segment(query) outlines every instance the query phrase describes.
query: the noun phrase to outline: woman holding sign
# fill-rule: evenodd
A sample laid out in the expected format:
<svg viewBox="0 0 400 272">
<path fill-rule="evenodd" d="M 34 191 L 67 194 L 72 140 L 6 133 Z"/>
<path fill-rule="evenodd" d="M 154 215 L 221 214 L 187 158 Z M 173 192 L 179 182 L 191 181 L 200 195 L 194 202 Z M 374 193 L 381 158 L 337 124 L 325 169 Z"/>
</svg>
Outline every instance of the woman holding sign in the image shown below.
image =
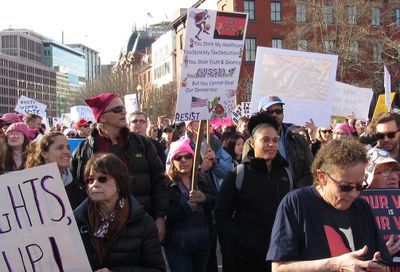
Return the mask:
<svg viewBox="0 0 400 272">
<path fill-rule="evenodd" d="M 87 162 L 84 173 L 84 180 L 87 187 L 88 199 L 83 202 L 74 212 L 77 223 L 93 271 L 165 271 L 165 266 L 161 251 L 157 229 L 152 219 L 129 193 L 128 182 L 129 177 L 128 170 L 124 163 L 111 153 L 97 153 Z"/>
<path fill-rule="evenodd" d="M 171 143 L 169 154 L 171 158 L 171 167 L 169 168 L 168 175 L 170 179 L 169 190 L 170 207 L 167 215 L 166 226 L 166 235 L 164 241 L 164 245 L 167 259 L 172 272 L 176 271 L 189 272 L 195 271 L 202 272 L 206 271 L 208 259 L 212 243 L 215 238 L 215 234 L 211 212 L 214 207 L 216 196 L 211 190 L 208 182 L 203 176 L 199 176 L 197 189 L 191 191 L 191 181 L 194 153 L 190 145 L 190 139 L 183 140 Z"/>
<path fill-rule="evenodd" d="M 69 169 L 70 165 L 71 155 L 67 138 L 61 132 L 55 131 L 41 137 L 39 141 L 32 144 L 28 153 L 26 164 L 26 168 L 30 168 L 50 163 L 57 163 L 63 183 L 67 193 L 72 209 L 75 209 L 87 196 L 84 190 L 80 188 L 78 183 L 74 180 L 71 172 Z"/>
</svg>

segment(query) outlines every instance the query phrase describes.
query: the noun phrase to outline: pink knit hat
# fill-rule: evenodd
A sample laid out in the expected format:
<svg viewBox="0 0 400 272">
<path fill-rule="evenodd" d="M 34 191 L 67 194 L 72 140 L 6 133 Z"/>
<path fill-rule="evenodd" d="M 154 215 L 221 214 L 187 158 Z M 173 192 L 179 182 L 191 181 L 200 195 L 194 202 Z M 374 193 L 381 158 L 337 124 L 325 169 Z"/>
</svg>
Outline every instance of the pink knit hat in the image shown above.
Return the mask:
<svg viewBox="0 0 400 272">
<path fill-rule="evenodd" d="M 91 98 L 85 100 L 88 105 L 91 109 L 96 120 L 98 122 L 100 117 L 107 107 L 115 97 L 118 97 L 118 94 L 114 93 L 104 93 Z"/>
<path fill-rule="evenodd" d="M 352 136 L 352 134 L 356 131 L 352 127 L 345 123 L 339 123 L 341 124 L 337 124 L 334 129 L 333 132 L 334 133 L 338 130 L 340 129 L 346 132 L 348 136 Z"/>
<path fill-rule="evenodd" d="M 10 125 L 6 131 L 6 136 L 9 132 L 14 131 L 18 131 L 22 133 L 28 138 L 29 138 L 29 132 L 28 128 L 25 123 L 21 122 L 17 122 Z"/>
<path fill-rule="evenodd" d="M 5 113 L 0 120 L 5 123 L 11 123 L 22 122 L 23 120 L 23 115 L 14 113 Z"/>
<path fill-rule="evenodd" d="M 190 153 L 193 157 L 194 153 L 190 145 L 190 139 L 188 138 L 184 139 L 186 140 L 180 141 L 172 142 L 170 146 L 169 157 L 172 159 L 177 155 L 181 153 Z"/>
</svg>

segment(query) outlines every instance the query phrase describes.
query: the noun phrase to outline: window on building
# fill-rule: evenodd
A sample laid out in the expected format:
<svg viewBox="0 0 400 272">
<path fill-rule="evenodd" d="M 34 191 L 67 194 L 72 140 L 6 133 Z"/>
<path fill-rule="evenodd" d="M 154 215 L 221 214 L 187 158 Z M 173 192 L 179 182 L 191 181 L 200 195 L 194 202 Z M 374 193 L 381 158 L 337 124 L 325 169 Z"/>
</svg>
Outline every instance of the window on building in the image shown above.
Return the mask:
<svg viewBox="0 0 400 272">
<path fill-rule="evenodd" d="M 248 62 L 253 62 L 255 61 L 256 53 L 256 39 L 254 38 L 246 38 L 245 41 L 245 61 Z"/>
<path fill-rule="evenodd" d="M 333 6 L 329 5 L 324 5 L 323 10 L 324 15 L 324 19 L 327 25 L 328 24 L 333 24 Z"/>
<path fill-rule="evenodd" d="M 306 4 L 301 2 L 297 2 L 299 3 L 296 3 L 296 19 L 297 23 L 305 23 L 306 21 Z"/>
<path fill-rule="evenodd" d="M 379 26 L 380 24 L 380 8 L 378 8 L 374 7 L 373 9 L 372 7 L 372 25 L 375 26 Z"/>
<path fill-rule="evenodd" d="M 244 3 L 244 12 L 248 13 L 248 19 L 250 20 L 254 20 L 255 18 L 255 9 L 254 0 L 245 0 Z"/>
<path fill-rule="evenodd" d="M 334 53 L 334 41 L 332 40 L 326 40 L 324 44 L 325 53 L 330 54 Z"/>
<path fill-rule="evenodd" d="M 358 42 L 356 41 L 352 41 L 350 42 L 349 51 L 349 58 L 355 61 L 358 59 Z"/>
<path fill-rule="evenodd" d="M 355 24 L 356 22 L 356 7 L 354 6 L 349 6 L 348 9 L 348 23 L 351 24 Z"/>
<path fill-rule="evenodd" d="M 273 38 L 272 41 L 272 48 L 283 48 L 283 40 L 280 38 Z"/>
<path fill-rule="evenodd" d="M 382 61 L 382 55 L 383 45 L 381 41 L 376 41 L 372 43 L 373 49 L 373 61 L 379 63 L 383 62 Z"/>
<path fill-rule="evenodd" d="M 308 43 L 306 39 L 300 39 L 299 41 L 298 39 L 297 45 L 298 51 L 307 51 Z"/>
<path fill-rule="evenodd" d="M 183 34 L 180 34 L 179 37 L 179 49 L 182 50 L 183 48 Z"/>
<path fill-rule="evenodd" d="M 275 1 L 271 1 L 271 21 L 276 22 L 281 21 L 282 19 L 282 17 L 281 2 Z"/>
<path fill-rule="evenodd" d="M 396 9 L 395 12 L 395 22 L 396 26 L 400 26 L 400 8 L 398 9 Z"/>
</svg>

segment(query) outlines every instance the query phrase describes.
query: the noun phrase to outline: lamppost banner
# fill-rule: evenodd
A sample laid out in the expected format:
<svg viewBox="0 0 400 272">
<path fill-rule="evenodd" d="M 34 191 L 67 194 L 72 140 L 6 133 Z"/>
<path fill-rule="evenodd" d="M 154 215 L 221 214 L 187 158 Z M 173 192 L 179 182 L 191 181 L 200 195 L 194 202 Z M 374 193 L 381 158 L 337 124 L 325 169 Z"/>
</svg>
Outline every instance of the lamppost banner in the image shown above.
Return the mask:
<svg viewBox="0 0 400 272">
<path fill-rule="evenodd" d="M 183 53 L 183 61 L 181 65 L 181 77 L 179 82 L 176 114 L 175 121 L 203 120 L 231 117 L 231 114 L 235 107 L 235 102 L 240 68 L 244 46 L 244 42 L 247 24 L 247 14 L 243 13 L 232 13 L 203 9 L 196 9 L 190 8 L 188 12 L 186 27 L 186 36 Z"/>
</svg>

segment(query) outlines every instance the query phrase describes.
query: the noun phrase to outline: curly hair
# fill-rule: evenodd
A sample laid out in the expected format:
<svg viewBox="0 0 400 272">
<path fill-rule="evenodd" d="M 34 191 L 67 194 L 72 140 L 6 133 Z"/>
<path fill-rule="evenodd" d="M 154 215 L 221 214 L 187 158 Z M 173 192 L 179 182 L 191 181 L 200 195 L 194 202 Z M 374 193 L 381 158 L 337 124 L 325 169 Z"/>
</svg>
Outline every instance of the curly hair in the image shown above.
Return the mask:
<svg viewBox="0 0 400 272">
<path fill-rule="evenodd" d="M 62 132 L 56 131 L 54 131 L 42 136 L 38 142 L 32 143 L 28 150 L 27 160 L 26 161 L 25 166 L 26 168 L 30 168 L 38 166 L 43 165 L 45 164 L 45 160 L 42 156 L 43 152 L 48 152 L 50 147 L 55 141 L 56 136 L 61 136 L 65 137 L 65 136 Z"/>
<path fill-rule="evenodd" d="M 351 167 L 359 163 L 367 163 L 367 152 L 365 147 L 361 143 L 354 139 L 348 138 L 343 139 L 338 139 L 330 141 L 322 145 L 315 158 L 312 164 L 311 169 L 312 174 L 313 172 L 314 185 L 320 185 L 317 176 L 317 170 L 322 168 L 327 171 L 332 171 L 332 166 L 343 167 Z"/>
</svg>

